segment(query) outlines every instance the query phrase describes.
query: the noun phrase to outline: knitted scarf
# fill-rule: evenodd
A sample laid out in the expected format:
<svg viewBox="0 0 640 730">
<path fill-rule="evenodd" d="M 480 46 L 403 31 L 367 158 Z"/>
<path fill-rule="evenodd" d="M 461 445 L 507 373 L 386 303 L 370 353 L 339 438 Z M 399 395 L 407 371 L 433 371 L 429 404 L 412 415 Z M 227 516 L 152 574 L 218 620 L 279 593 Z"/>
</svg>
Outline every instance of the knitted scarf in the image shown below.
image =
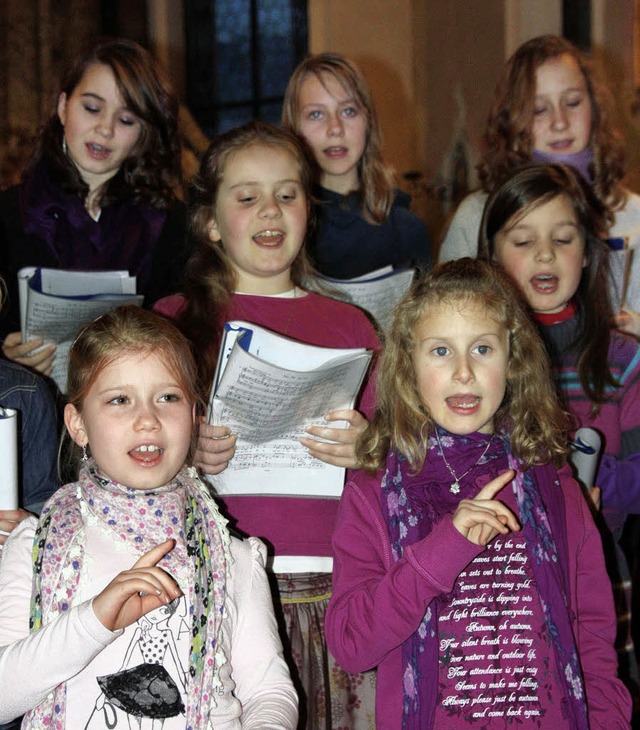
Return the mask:
<svg viewBox="0 0 640 730">
<path fill-rule="evenodd" d="M 533 163 L 540 164 L 565 164 L 570 166 L 581 175 L 584 180 L 591 186 L 595 182 L 590 171 L 590 167 L 594 159 L 593 151 L 587 147 L 579 153 L 558 154 L 543 152 L 536 150 L 533 151 L 531 159 Z"/>
<path fill-rule="evenodd" d="M 429 437 L 426 463 L 419 474 L 411 476 L 408 463 L 399 452 L 390 451 L 381 485 L 381 507 L 388 528 L 394 561 L 401 558 L 405 547 L 423 539 L 444 515 L 453 513 L 461 499 L 472 499 L 485 484 L 508 468 L 516 470 L 517 475 L 512 484 L 518 507 L 521 526 L 548 630 L 553 642 L 563 695 L 562 710 L 573 730 L 580 730 L 587 726 L 585 697 L 581 672 L 570 619 L 565 513 L 564 501 L 555 469 L 549 464 L 523 472 L 511 451 L 509 436 L 506 432 L 496 434 L 485 455 L 479 459 L 490 437 L 484 434 L 454 435 L 439 428 L 440 440 L 448 462 L 458 475 L 470 470 L 460 482 L 461 490 L 458 495 L 450 493 L 451 475 L 446 467 L 435 435 Z M 417 631 L 402 644 L 403 684 L 403 729 L 422 730 L 433 726 L 437 696 L 438 650 L 438 614 L 447 604 L 449 596 L 444 595 L 431 602 Z"/>
<path fill-rule="evenodd" d="M 46 505 L 38 524 L 33 545 L 34 577 L 32 591 L 30 627 L 34 632 L 74 605 L 85 555 L 85 525 L 96 525 L 112 535 L 114 543 L 127 544 L 142 555 L 158 544 L 173 537 L 176 547 L 157 564 L 175 577 L 188 568 L 188 586 L 181 586 L 187 598 L 192 625 L 192 638 L 187 689 L 186 726 L 188 730 L 203 730 L 209 727 L 209 711 L 215 704 L 215 689 L 221 686 L 219 670 L 226 660 L 221 644 L 222 623 L 225 613 L 225 597 L 230 557 L 230 535 L 215 502 L 193 468 L 184 468 L 168 485 L 147 491 L 127 488 L 101 475 L 91 459 L 81 469 L 79 481 L 62 487 Z M 45 701 L 26 715 L 22 728 L 61 730 L 66 727 L 66 684 L 62 682 Z"/>
</svg>

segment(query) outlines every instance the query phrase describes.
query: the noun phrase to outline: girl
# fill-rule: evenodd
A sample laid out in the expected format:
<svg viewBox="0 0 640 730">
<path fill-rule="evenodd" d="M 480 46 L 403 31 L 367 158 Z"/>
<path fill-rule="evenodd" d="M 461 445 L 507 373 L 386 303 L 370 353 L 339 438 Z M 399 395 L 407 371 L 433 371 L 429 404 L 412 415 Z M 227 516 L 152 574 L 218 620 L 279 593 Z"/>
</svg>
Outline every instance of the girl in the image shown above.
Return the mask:
<svg viewBox="0 0 640 730">
<path fill-rule="evenodd" d="M 344 490 L 334 538 L 334 590 L 327 616 L 327 641 L 339 662 L 353 671 L 378 666 L 376 728 L 502 728 L 515 724 L 523 728 L 628 728 L 629 697 L 615 675 L 613 605 L 598 535 L 577 484 L 565 471 L 555 471 L 565 456 L 564 418 L 556 403 L 544 349 L 513 285 L 492 266 L 472 259 L 462 259 L 437 268 L 417 282 L 398 307 L 380 365 L 377 412 L 358 444 L 357 453 L 368 472 L 359 472 Z"/>
<path fill-rule="evenodd" d="M 565 404 L 578 426 L 593 427 L 603 436 L 603 458 L 595 480 L 602 492 L 603 515 L 608 527 L 603 536 L 611 558 L 609 571 L 617 593 L 619 621 L 618 642 L 622 677 L 637 684 L 638 672 L 629 635 L 630 609 L 630 583 L 628 566 L 618 544 L 627 514 L 640 512 L 640 347 L 636 341 L 610 329 L 611 313 L 607 290 L 606 249 L 598 234 L 601 229 L 602 211 L 569 167 L 555 165 L 526 167 L 516 172 L 490 196 L 482 225 L 480 254 L 487 259 L 499 263 L 517 284 L 531 306 L 548 349 Z"/>
<path fill-rule="evenodd" d="M 311 171 L 302 143 L 295 135 L 275 127 L 256 122 L 229 131 L 216 139 L 203 158 L 195 183 L 192 227 L 197 246 L 187 267 L 185 294 L 159 301 L 155 309 L 177 320 L 194 345 L 206 394 L 211 388 L 223 323 L 232 319 L 246 320 L 307 344 L 332 347 L 378 349 L 379 345 L 373 326 L 359 309 L 308 290 L 310 278 L 304 247 L 309 209 Z M 275 599 L 282 603 L 287 637 L 303 701 L 301 727 L 311 728 L 369 726 L 368 714 L 373 693 L 369 678 L 347 676 L 327 655 L 324 637 L 324 615 L 331 589 L 331 537 L 338 500 L 313 497 L 223 496 L 226 507 L 242 532 L 262 536 L 273 549 L 273 570 L 277 578 L 278 594 Z M 327 413 L 328 420 L 347 420 L 351 427 L 346 430 L 313 426 L 302 443 L 319 459 L 338 466 L 355 467 L 354 441 L 367 422 L 357 410 Z M 210 435 L 211 463 L 228 461 L 234 447 L 209 429 L 222 427 L 203 426 L 199 434 Z M 371 387 L 366 387 L 359 406 L 365 415 L 371 412 L 374 396 Z M 317 442 L 313 436 L 331 440 Z"/>
<path fill-rule="evenodd" d="M 295 70 L 286 89 L 283 110 L 283 125 L 302 135 L 311 149 L 320 171 L 320 186 L 314 191 L 318 202 L 318 225 L 310 244 L 310 254 L 317 269 L 326 276 L 342 279 L 354 278 L 387 266 L 400 267 L 418 266 L 427 270 L 431 262 L 430 242 L 424 223 L 409 210 L 410 198 L 394 188 L 392 177 L 382 160 L 379 122 L 365 78 L 357 67 L 338 54 L 323 53 L 305 58 Z"/>
<path fill-rule="evenodd" d="M 187 340 L 165 319 L 136 307 L 120 307 L 83 328 L 71 350 L 69 370 L 69 402 L 65 408 L 65 423 L 72 439 L 84 452 L 78 481 L 61 488 L 47 504 L 39 521 L 30 517 L 16 528 L 5 545 L 0 577 L 0 722 L 27 711 L 22 728 L 141 727 L 188 728 L 294 728 L 297 718 L 295 694 L 282 656 L 264 568 L 265 551 L 257 539 L 233 540 L 216 505 L 189 462 L 197 400 L 197 373 Z"/>
<path fill-rule="evenodd" d="M 179 181 L 179 147 L 177 131 L 177 102 L 164 72 L 144 49 L 130 40 L 103 40 L 78 56 L 62 78 L 52 114 L 43 129 L 33 158 L 21 184 L 0 194 L 0 273 L 8 284 L 8 299 L 0 326 L 4 356 L 49 375 L 56 349 L 40 340 L 21 342 L 18 307 L 17 274 L 22 267 L 34 266 L 83 270 L 125 269 L 137 277 L 138 292 L 144 294 L 147 304 L 175 290 L 186 258 L 184 207 L 176 201 L 173 190 Z"/>
<path fill-rule="evenodd" d="M 554 36 L 541 36 L 525 42 L 507 62 L 497 85 L 481 147 L 481 160 L 478 168 L 482 189 L 468 196 L 460 205 L 451 223 L 441 248 L 439 259 L 443 261 L 467 255 L 476 256 L 482 211 L 489 192 L 519 166 L 530 161 L 567 163 L 574 167 L 592 187 L 597 198 L 612 210 L 611 217 L 605 221 L 610 238 L 627 239 L 628 245 L 635 250 L 640 244 L 640 196 L 625 190 L 621 183 L 624 173 L 624 152 L 622 136 L 614 125 L 611 97 L 589 59 L 567 40 Z M 631 309 L 622 313 L 617 324 L 632 333 L 640 335 L 640 319 L 632 314 L 640 310 L 640 260 L 636 257 L 626 298 Z"/>
</svg>

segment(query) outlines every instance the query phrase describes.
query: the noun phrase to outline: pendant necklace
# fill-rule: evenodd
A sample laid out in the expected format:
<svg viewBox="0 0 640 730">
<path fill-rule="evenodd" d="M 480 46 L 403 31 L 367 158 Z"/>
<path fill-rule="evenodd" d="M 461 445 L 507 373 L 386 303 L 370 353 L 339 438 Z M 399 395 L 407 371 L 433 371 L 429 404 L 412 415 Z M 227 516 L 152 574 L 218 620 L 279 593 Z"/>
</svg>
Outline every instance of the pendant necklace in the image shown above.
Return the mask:
<svg viewBox="0 0 640 730">
<path fill-rule="evenodd" d="M 464 473 L 459 476 L 457 476 L 455 472 L 446 459 L 443 447 L 439 435 L 437 426 L 435 431 L 438 444 L 444 463 L 451 475 L 454 481 L 450 485 L 449 489 L 451 493 L 456 494 L 460 493 L 460 481 L 479 464 L 487 452 L 493 440 L 494 435 L 492 435 L 481 455 Z"/>
</svg>

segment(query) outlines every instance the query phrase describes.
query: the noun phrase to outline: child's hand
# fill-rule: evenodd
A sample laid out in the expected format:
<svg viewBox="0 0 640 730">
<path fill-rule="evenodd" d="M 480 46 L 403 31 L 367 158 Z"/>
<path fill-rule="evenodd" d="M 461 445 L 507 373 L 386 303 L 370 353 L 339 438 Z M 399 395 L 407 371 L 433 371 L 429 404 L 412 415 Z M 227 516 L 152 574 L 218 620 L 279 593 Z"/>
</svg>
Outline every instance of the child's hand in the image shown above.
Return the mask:
<svg viewBox="0 0 640 730">
<path fill-rule="evenodd" d="M 619 313 L 615 317 L 615 323 L 618 330 L 627 334 L 640 338 L 640 314 L 629 309 L 623 307 Z"/>
<path fill-rule="evenodd" d="M 306 437 L 301 438 L 300 442 L 314 457 L 326 463 L 341 467 L 352 468 L 360 468 L 355 455 L 355 444 L 358 437 L 368 425 L 367 419 L 356 410 L 340 410 L 331 412 L 326 415 L 326 421 L 344 420 L 349 422 L 349 427 L 345 429 L 319 426 L 309 426 L 305 430 L 312 436 L 328 439 L 337 443 L 329 443 Z"/>
<path fill-rule="evenodd" d="M 227 427 L 209 425 L 203 416 L 198 427 L 198 440 L 196 452 L 194 458 L 194 465 L 204 473 L 213 475 L 218 474 L 224 470 L 235 453 L 237 436 L 231 433 Z"/>
<path fill-rule="evenodd" d="M 5 543 L 8 535 L 10 533 L 16 528 L 18 524 L 31 515 L 31 513 L 21 509 L 16 510 L 0 510 L 0 546 Z"/>
<path fill-rule="evenodd" d="M 477 545 L 485 546 L 498 534 L 506 534 L 510 531 L 520 531 L 520 526 L 514 514 L 503 504 L 494 498 L 515 475 L 514 470 L 507 470 L 483 487 L 472 501 L 465 499 L 461 500 L 452 519 L 454 525 L 459 532 L 471 542 Z"/>
<path fill-rule="evenodd" d="M 93 609 L 96 616 L 108 630 L 114 631 L 127 627 L 149 612 L 182 596 L 182 591 L 172 577 L 160 568 L 155 567 L 158 562 L 175 547 L 175 540 L 170 539 L 151 549 L 136 562 L 131 569 L 120 573 L 93 599 Z"/>
<path fill-rule="evenodd" d="M 44 344 L 43 339 L 30 340 L 26 342 L 22 342 L 22 337 L 20 332 L 14 332 L 7 335 L 4 341 L 2 348 L 4 354 L 6 358 L 33 369 L 46 375 L 51 374 L 56 348 L 54 344 L 47 344 L 43 348 L 37 352 L 33 352 Z"/>
</svg>

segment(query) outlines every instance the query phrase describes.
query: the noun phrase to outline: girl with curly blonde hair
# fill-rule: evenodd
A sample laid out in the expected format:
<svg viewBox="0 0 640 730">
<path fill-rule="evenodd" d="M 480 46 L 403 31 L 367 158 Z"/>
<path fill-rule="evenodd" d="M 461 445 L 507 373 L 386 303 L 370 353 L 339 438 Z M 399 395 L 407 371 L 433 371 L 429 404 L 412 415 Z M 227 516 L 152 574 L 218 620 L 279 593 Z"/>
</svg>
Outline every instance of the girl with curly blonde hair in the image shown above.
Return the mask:
<svg viewBox="0 0 640 730">
<path fill-rule="evenodd" d="M 376 727 L 421 729 L 465 726 L 504 727 L 507 716 L 521 716 L 549 728 L 626 727 L 630 708 L 628 692 L 616 676 L 614 607 L 599 536 L 580 488 L 565 468 L 565 416 L 556 401 L 545 350 L 520 296 L 507 277 L 489 263 L 466 258 L 439 266 L 417 283 L 399 305 L 380 365 L 377 412 L 358 442 L 357 453 L 366 470 L 356 473 L 345 489 L 333 538 L 334 580 L 326 627 L 328 645 L 341 665 L 351 671 L 377 666 Z"/>
</svg>

